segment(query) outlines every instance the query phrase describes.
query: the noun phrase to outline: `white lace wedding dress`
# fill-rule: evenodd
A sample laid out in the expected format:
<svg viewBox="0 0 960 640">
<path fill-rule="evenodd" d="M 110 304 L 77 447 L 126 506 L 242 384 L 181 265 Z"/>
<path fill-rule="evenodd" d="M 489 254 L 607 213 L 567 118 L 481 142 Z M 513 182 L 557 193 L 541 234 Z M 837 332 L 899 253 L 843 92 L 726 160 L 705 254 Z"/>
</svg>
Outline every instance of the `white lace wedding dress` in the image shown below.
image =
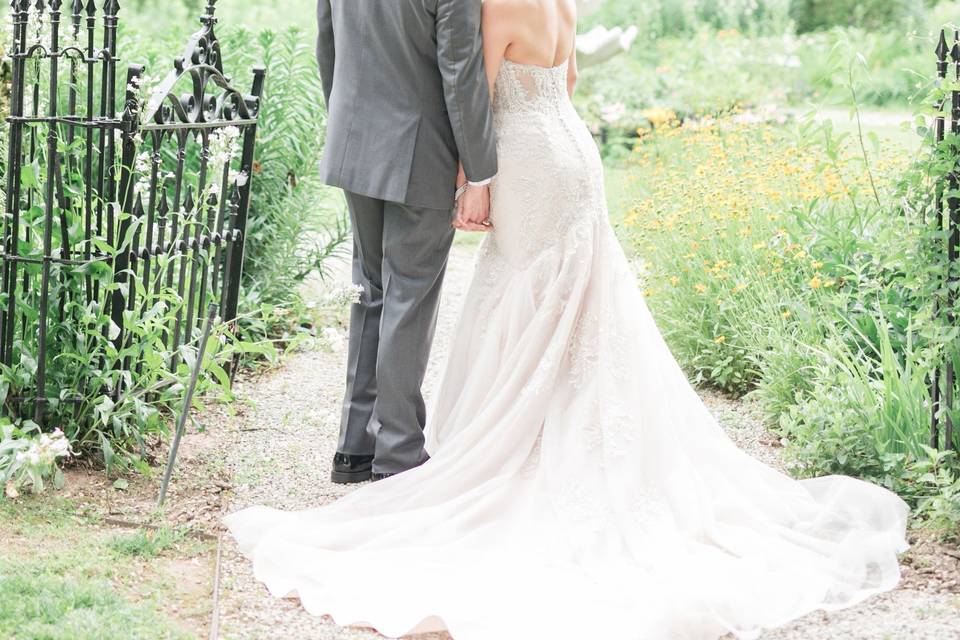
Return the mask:
<svg viewBox="0 0 960 640">
<path fill-rule="evenodd" d="M 592 138 L 566 97 L 566 65 L 550 69 L 505 62 L 496 85 L 495 107 L 501 169 L 492 192 L 495 230 L 484 242 L 444 380 L 427 430 L 431 460 L 421 468 L 362 488 L 331 506 L 296 513 L 257 506 L 228 516 L 227 523 L 258 576 L 275 596 L 298 595 L 308 612 L 331 615 L 338 624 L 372 626 L 388 637 L 447 628 L 456 640 L 622 639 L 627 640 L 713 640 L 729 632 L 747 638 L 816 609 L 841 609 L 898 583 L 897 553 L 905 549 L 906 504 L 887 490 L 842 476 L 796 482 L 736 449 L 691 388 L 658 332 L 607 219 L 601 162 Z"/>
</svg>

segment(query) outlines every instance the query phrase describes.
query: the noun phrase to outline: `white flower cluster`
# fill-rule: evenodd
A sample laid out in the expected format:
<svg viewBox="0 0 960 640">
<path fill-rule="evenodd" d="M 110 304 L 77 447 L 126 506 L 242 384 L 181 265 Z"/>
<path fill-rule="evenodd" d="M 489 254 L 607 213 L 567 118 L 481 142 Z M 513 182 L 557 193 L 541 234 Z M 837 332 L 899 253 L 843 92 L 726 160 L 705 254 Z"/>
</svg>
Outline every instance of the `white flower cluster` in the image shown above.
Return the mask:
<svg viewBox="0 0 960 640">
<path fill-rule="evenodd" d="M 601 118 L 609 124 L 614 125 L 621 121 L 626 114 L 626 106 L 622 103 L 615 103 L 601 106 Z"/>
<path fill-rule="evenodd" d="M 134 93 L 142 105 L 143 88 L 150 85 L 156 81 L 150 76 L 145 74 L 140 76 L 135 76 L 131 78 L 127 85 L 127 91 Z"/>
<path fill-rule="evenodd" d="M 347 339 L 343 331 L 336 327 L 324 327 L 321 332 L 320 338 L 325 346 L 333 352 L 338 353 L 343 351 L 347 343 Z"/>
<path fill-rule="evenodd" d="M 137 180 L 134 186 L 134 190 L 135 194 L 144 198 L 148 195 L 152 170 L 152 155 L 147 151 L 143 151 L 137 155 L 135 162 L 134 170 Z"/>
<path fill-rule="evenodd" d="M 79 30 L 75 32 L 72 26 L 70 26 L 63 31 L 62 32 L 60 46 L 61 50 L 71 47 L 75 47 L 84 50 L 85 46 L 81 39 L 80 32 Z"/>
<path fill-rule="evenodd" d="M 240 136 L 240 128 L 231 125 L 220 129 L 211 134 L 209 146 L 209 154 L 211 163 L 220 165 L 221 167 L 233 157 L 237 147 L 237 142 Z"/>
<path fill-rule="evenodd" d="M 28 49 L 33 46 L 42 45 L 48 38 L 49 27 L 48 22 L 44 20 L 44 12 L 38 12 L 35 14 L 30 14 L 35 16 L 31 37 L 26 44 Z M 28 34 L 32 31 L 28 28 Z"/>
<path fill-rule="evenodd" d="M 36 467 L 48 467 L 54 464 L 57 459 L 68 456 L 72 454 L 70 444 L 63 432 L 58 429 L 51 434 L 41 434 L 37 439 L 33 441 L 28 449 L 17 454 L 16 459 L 18 464 Z"/>
<path fill-rule="evenodd" d="M 209 169 L 212 176 L 221 176 L 225 168 L 236 154 L 241 133 L 239 128 L 231 125 L 213 132 L 210 136 L 208 148 Z M 207 190 L 209 195 L 220 197 L 221 184 L 219 180 L 212 180 Z"/>
<path fill-rule="evenodd" d="M 333 289 L 328 292 L 324 300 L 325 306 L 333 308 L 338 308 L 359 303 L 364 290 L 362 286 L 358 284 L 351 284 Z"/>
</svg>

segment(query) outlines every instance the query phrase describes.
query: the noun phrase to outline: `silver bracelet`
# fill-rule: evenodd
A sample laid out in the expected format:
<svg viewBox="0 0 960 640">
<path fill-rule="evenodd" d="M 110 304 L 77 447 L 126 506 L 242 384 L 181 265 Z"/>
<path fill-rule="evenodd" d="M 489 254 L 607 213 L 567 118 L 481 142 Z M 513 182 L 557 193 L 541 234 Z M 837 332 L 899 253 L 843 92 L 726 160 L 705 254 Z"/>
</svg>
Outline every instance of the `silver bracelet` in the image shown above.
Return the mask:
<svg viewBox="0 0 960 640">
<path fill-rule="evenodd" d="M 458 188 L 455 194 L 455 201 L 459 201 L 462 196 L 463 196 L 469 187 L 469 182 L 462 184 L 462 186 Z"/>
</svg>

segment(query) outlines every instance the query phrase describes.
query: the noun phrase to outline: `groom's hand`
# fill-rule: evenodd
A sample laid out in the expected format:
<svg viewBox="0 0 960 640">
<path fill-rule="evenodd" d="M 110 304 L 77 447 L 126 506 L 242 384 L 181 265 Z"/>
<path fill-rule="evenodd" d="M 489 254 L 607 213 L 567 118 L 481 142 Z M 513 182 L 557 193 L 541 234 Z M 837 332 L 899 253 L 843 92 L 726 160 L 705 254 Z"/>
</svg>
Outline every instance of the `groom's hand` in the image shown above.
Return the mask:
<svg viewBox="0 0 960 640">
<path fill-rule="evenodd" d="M 488 232 L 493 228 L 489 221 L 490 209 L 490 193 L 489 186 L 481 186 L 467 185 L 466 190 L 457 202 L 457 212 L 454 222 L 456 228 L 467 231 Z"/>
</svg>

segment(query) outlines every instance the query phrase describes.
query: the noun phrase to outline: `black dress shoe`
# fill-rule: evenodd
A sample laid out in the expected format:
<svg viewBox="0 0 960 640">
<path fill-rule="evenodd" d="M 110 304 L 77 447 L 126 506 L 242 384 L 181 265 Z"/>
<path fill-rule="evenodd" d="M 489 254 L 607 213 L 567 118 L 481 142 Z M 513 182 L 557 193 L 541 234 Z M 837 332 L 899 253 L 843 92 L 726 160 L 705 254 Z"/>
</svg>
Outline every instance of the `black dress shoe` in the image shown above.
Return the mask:
<svg viewBox="0 0 960 640">
<path fill-rule="evenodd" d="M 374 455 L 351 455 L 338 452 L 334 457 L 331 481 L 337 484 L 350 484 L 364 482 L 371 479 Z"/>
<path fill-rule="evenodd" d="M 372 481 L 376 482 L 382 480 L 389 478 L 398 474 L 392 473 L 372 473 L 371 476 Z"/>
</svg>

